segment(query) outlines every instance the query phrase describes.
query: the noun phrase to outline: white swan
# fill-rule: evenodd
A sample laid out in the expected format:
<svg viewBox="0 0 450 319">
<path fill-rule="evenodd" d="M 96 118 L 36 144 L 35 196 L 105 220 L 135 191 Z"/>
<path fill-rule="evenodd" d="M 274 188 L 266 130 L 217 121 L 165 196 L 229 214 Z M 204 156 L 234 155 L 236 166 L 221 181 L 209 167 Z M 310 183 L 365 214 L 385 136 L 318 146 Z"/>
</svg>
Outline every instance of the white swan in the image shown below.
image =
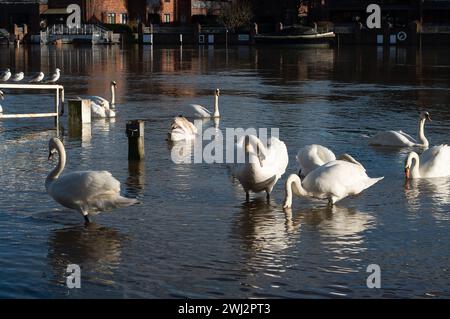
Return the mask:
<svg viewBox="0 0 450 319">
<path fill-rule="evenodd" d="M 299 176 L 305 176 L 315 169 L 331 161 L 337 160 L 335 154 L 329 149 L 321 145 L 316 144 L 312 144 L 304 147 L 300 149 L 296 156 L 296 158 L 299 170 Z M 356 164 L 363 166 L 351 156 L 348 154 L 341 154 L 337 159 L 347 161 Z"/>
<path fill-rule="evenodd" d="M 92 116 L 95 118 L 112 118 L 116 116 L 116 112 L 112 109 L 115 105 L 115 88 L 117 85 L 116 81 L 111 81 L 110 86 L 111 98 L 111 102 L 102 97 L 98 96 L 92 96 L 86 97 L 91 100 L 91 106 Z"/>
<path fill-rule="evenodd" d="M 192 104 L 190 105 L 193 110 L 194 114 L 195 117 L 200 118 L 218 118 L 220 117 L 218 100 L 219 100 L 220 90 L 216 88 L 215 93 L 214 111 L 213 115 L 209 110 L 202 106 L 197 104 Z"/>
<path fill-rule="evenodd" d="M 427 148 L 430 145 L 424 134 L 424 129 L 425 121 L 428 120 L 431 122 L 431 118 L 429 112 L 422 112 L 420 115 L 418 136 L 420 141 L 420 144 L 411 136 L 401 131 L 386 131 L 378 133 L 369 140 L 369 145 L 387 146 L 402 147 L 409 147 L 418 146 Z"/>
<path fill-rule="evenodd" d="M 180 115 L 174 118 L 171 127 L 171 131 L 167 134 L 169 134 L 169 138 L 172 142 L 183 141 L 189 141 L 195 139 L 197 132 L 197 128 L 188 120 L 184 117 Z"/>
<path fill-rule="evenodd" d="M 20 72 L 15 74 L 11 77 L 11 80 L 15 82 L 19 82 L 23 80 L 24 78 L 24 72 Z"/>
<path fill-rule="evenodd" d="M 89 222 L 89 214 L 121 207 L 129 206 L 137 203 L 137 200 L 120 196 L 120 182 L 113 177 L 108 171 L 81 171 L 68 173 L 60 177 L 60 175 L 64 169 L 66 161 L 66 156 L 65 149 L 61 141 L 57 138 L 52 138 L 49 142 L 49 158 L 50 160 L 57 151 L 59 155 L 58 165 L 50 173 L 46 179 L 45 184 L 46 190 L 55 201 L 68 208 L 76 210 L 82 214 L 87 222 Z"/>
<path fill-rule="evenodd" d="M 3 91 L 0 90 L 0 100 L 4 100 L 4 96 L 5 96 L 3 92 Z M 3 109 L 1 103 L 0 106 L 0 113 L 3 113 Z"/>
<path fill-rule="evenodd" d="M 385 177 L 373 178 L 368 177 L 363 167 L 360 165 L 341 160 L 335 160 L 317 168 L 311 172 L 301 181 L 298 175 L 292 174 L 289 176 L 285 184 L 285 198 L 283 208 L 290 208 L 292 205 L 292 194 L 302 197 L 312 197 L 320 199 L 328 199 L 329 203 L 333 204 L 350 195 L 354 195 L 358 194 L 384 178 Z"/>
<path fill-rule="evenodd" d="M 415 152 L 411 152 L 407 158 L 405 164 L 405 175 L 407 179 L 410 178 L 414 179 L 419 178 L 430 178 L 450 176 L 450 147 L 447 145 L 439 145 L 426 150 L 420 156 Z"/>
<path fill-rule="evenodd" d="M 37 83 L 41 82 L 44 78 L 45 76 L 43 72 L 40 72 L 34 76 L 29 82 L 30 83 Z"/>
<path fill-rule="evenodd" d="M 8 67 L 0 76 L 0 81 L 5 82 L 6 82 L 10 79 L 11 75 L 10 69 Z"/>
<path fill-rule="evenodd" d="M 255 135 L 247 135 L 237 143 L 237 154 L 245 154 L 245 159 L 244 163 L 236 163 L 234 170 L 234 174 L 243 187 L 246 193 L 246 199 L 249 200 L 249 191 L 256 193 L 265 191 L 268 199 L 274 186 L 278 180 L 284 173 L 288 164 L 288 153 L 285 144 L 277 138 L 274 137 L 270 138 L 267 148 Z"/>
<path fill-rule="evenodd" d="M 50 84 L 55 83 L 59 80 L 60 76 L 60 69 L 58 68 L 56 68 L 55 71 L 56 72 L 49 77 L 51 78 L 47 80 L 46 83 Z"/>
</svg>

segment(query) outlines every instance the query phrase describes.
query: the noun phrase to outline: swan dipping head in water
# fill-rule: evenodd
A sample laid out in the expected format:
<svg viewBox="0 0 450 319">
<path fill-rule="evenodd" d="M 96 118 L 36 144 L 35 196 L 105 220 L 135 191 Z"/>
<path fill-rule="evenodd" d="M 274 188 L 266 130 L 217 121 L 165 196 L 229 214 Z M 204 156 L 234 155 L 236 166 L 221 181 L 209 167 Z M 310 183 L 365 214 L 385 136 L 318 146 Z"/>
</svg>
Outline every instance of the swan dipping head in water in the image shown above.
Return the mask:
<svg viewBox="0 0 450 319">
<path fill-rule="evenodd" d="M 89 222 L 89 215 L 95 214 L 101 211 L 107 211 L 115 208 L 126 207 L 138 203 L 136 199 L 127 198 L 120 195 L 120 182 L 112 176 L 110 172 L 106 171 L 79 171 L 73 172 L 60 176 L 66 164 L 66 153 L 63 143 L 57 138 L 52 138 L 49 142 L 49 160 L 53 158 L 57 152 L 59 156 L 58 164 L 50 173 L 46 179 L 45 184 L 46 190 L 53 199 L 60 204 L 66 207 L 77 211 L 83 215 L 86 222 Z"/>
</svg>

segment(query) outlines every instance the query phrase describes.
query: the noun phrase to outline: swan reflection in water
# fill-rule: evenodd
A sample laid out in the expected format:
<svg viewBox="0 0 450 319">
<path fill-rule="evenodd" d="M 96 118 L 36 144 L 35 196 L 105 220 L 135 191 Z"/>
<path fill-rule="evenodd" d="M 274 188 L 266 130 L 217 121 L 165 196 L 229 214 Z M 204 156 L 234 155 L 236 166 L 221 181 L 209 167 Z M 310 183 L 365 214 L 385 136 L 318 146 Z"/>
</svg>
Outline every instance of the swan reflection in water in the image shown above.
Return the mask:
<svg viewBox="0 0 450 319">
<path fill-rule="evenodd" d="M 119 234 L 116 230 L 93 223 L 86 226 L 82 225 L 55 230 L 50 236 L 48 257 L 56 279 L 60 283 L 65 285 L 66 279 L 66 269 L 69 264 L 76 264 L 80 266 L 83 280 L 105 285 L 110 285 L 114 284 L 113 278 L 115 269 L 119 266 L 121 260 L 122 242 L 127 238 L 123 235 Z"/>
<path fill-rule="evenodd" d="M 357 256 L 357 254 L 366 250 L 364 232 L 374 227 L 376 220 L 373 216 L 355 209 L 337 206 L 328 206 L 309 208 L 304 207 L 294 211 L 290 209 L 281 210 L 277 204 L 268 204 L 264 198 L 257 198 L 251 202 L 243 204 L 235 226 L 246 251 L 251 253 L 246 256 L 246 265 L 249 271 L 262 270 L 276 272 L 285 272 L 287 265 L 287 256 L 293 253 L 286 250 L 295 248 L 300 259 L 307 256 L 309 264 L 323 264 L 320 260 L 330 257 L 334 260 L 343 260 Z M 338 263 L 329 266 L 341 272 L 353 271 Z"/>
<path fill-rule="evenodd" d="M 409 210 L 416 213 L 429 211 L 436 220 L 450 220 L 449 208 L 450 202 L 450 177 L 442 177 L 440 178 L 430 178 L 412 179 L 405 182 L 405 196 L 407 205 Z"/>
<path fill-rule="evenodd" d="M 300 232 L 300 223 L 298 220 L 298 216 L 294 216 L 290 213 L 284 213 L 281 209 L 279 205 L 271 201 L 267 202 L 266 197 L 256 197 L 248 202 L 244 202 L 241 206 L 240 212 L 237 215 L 238 218 L 233 227 L 234 229 L 233 234 L 241 241 L 245 256 L 245 270 L 252 274 L 254 271 L 263 270 L 275 274 L 275 273 L 284 272 L 286 255 L 282 253 L 287 249 L 293 246 L 297 240 L 298 235 Z"/>
<path fill-rule="evenodd" d="M 332 206 L 328 205 L 326 206 L 300 209 L 293 213 L 295 214 L 304 229 L 301 243 L 297 244 L 299 251 L 302 251 L 305 262 L 315 267 L 314 265 L 322 265 L 320 267 L 327 272 L 340 273 L 350 273 L 359 271 L 354 263 L 358 264 L 362 258 L 360 254 L 367 250 L 366 237 L 365 232 L 376 227 L 376 219 L 372 214 L 360 211 L 357 209 L 334 205 Z"/>
</svg>

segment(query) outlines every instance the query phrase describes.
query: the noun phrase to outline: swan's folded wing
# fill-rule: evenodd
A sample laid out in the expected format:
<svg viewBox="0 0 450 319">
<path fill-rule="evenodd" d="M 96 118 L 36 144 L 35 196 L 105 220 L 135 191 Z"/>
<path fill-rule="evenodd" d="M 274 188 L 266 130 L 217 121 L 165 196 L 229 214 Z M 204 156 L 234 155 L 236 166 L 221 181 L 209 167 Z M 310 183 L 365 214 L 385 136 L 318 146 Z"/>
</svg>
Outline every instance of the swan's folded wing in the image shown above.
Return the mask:
<svg viewBox="0 0 450 319">
<path fill-rule="evenodd" d="M 91 105 L 90 103 L 91 109 L 91 110 L 93 117 L 98 117 L 102 118 L 106 117 L 106 112 L 105 108 L 99 105 L 93 101 L 91 99 Z"/>
<path fill-rule="evenodd" d="M 404 132 L 400 130 L 401 131 L 397 131 L 397 133 L 405 137 L 411 141 L 412 142 L 417 143 L 416 139 L 411 136 L 412 135 L 407 134 Z"/>
<path fill-rule="evenodd" d="M 430 177 L 447 175 L 450 171 L 450 147 L 447 145 L 439 145 L 431 148 L 423 152 L 420 158 L 420 166 L 421 174 L 426 175 Z"/>
<path fill-rule="evenodd" d="M 200 105 L 196 104 L 191 104 L 191 108 L 194 110 L 195 116 L 204 117 L 211 117 L 211 112 L 204 107 Z"/>
<path fill-rule="evenodd" d="M 115 195 L 120 193 L 120 182 L 113 177 L 108 171 L 81 171 L 79 172 L 75 172 L 64 175 L 54 182 L 53 192 L 56 193 L 58 198 L 64 200 L 83 200 L 90 198 L 101 196 L 108 196 Z"/>
<path fill-rule="evenodd" d="M 264 165 L 268 164 L 274 166 L 274 171 L 277 175 L 278 178 L 285 173 L 289 160 L 286 144 L 277 138 L 273 137 L 269 140 L 270 142 L 270 146 L 267 151 L 266 158 L 264 161 Z"/>
<path fill-rule="evenodd" d="M 105 108 L 110 108 L 109 101 L 102 97 L 98 96 L 89 96 L 85 98 L 87 98 L 99 105 Z"/>
</svg>

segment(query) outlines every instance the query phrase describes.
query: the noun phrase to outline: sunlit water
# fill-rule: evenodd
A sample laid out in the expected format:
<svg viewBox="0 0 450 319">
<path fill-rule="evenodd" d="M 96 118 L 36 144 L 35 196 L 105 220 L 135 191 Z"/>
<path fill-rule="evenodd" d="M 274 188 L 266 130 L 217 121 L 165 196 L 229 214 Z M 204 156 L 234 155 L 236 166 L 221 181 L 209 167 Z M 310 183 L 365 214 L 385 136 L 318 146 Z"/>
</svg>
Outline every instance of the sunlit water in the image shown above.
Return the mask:
<svg viewBox="0 0 450 319">
<path fill-rule="evenodd" d="M 7 67 L 30 75 L 42 69 L 46 74 L 56 67 L 62 68 L 61 83 L 65 86 L 66 98 L 89 95 L 109 96 L 108 81 L 117 80 L 118 116 L 115 121 L 94 121 L 81 138 L 70 134 L 65 115 L 62 121 L 68 157 L 67 171 L 90 169 L 110 171 L 121 182 L 124 195 L 138 198 L 142 204 L 94 216 L 94 224 L 84 227 L 82 216 L 58 205 L 45 192 L 44 179 L 55 163 L 47 161 L 48 139 L 56 134 L 52 119 L 0 120 L 0 297 L 140 297 L 208 297 L 282 297 L 450 297 L 450 179 L 426 180 L 405 184 L 402 167 L 408 150 L 379 149 L 367 146 L 367 137 L 380 130 L 399 128 L 415 136 L 419 110 L 429 110 L 434 121 L 426 126 L 426 133 L 432 145 L 449 142 L 450 59 L 446 48 L 423 51 L 349 47 L 339 49 L 248 47 L 215 48 L 211 47 L 158 48 L 144 47 L 34 47 L 0 48 L 0 68 Z M 165 138 L 172 117 L 182 113 L 191 102 L 213 107 L 213 89 L 220 88 L 221 129 L 238 127 L 279 128 L 281 138 L 288 146 L 290 161 L 287 173 L 296 173 L 295 154 L 299 148 L 309 143 L 318 143 L 330 147 L 337 154 L 350 153 L 366 166 L 369 176 L 385 176 L 384 180 L 357 197 L 348 198 L 332 208 L 317 200 L 295 199 L 292 212 L 282 211 L 284 176 L 276 186 L 268 204 L 264 195 L 252 195 L 249 203 L 245 203 L 245 194 L 226 164 L 174 164 Z M 17 94 L 6 89 L 7 99 L 1 102 L 6 113 L 52 111 L 52 96 L 44 94 Z M 128 165 L 125 125 L 128 119 L 145 119 L 145 163 Z M 65 268 L 73 262 L 82 267 L 82 288 L 69 290 L 65 284 Z M 368 289 L 366 267 L 377 263 L 381 268 L 381 289 Z"/>
</svg>

